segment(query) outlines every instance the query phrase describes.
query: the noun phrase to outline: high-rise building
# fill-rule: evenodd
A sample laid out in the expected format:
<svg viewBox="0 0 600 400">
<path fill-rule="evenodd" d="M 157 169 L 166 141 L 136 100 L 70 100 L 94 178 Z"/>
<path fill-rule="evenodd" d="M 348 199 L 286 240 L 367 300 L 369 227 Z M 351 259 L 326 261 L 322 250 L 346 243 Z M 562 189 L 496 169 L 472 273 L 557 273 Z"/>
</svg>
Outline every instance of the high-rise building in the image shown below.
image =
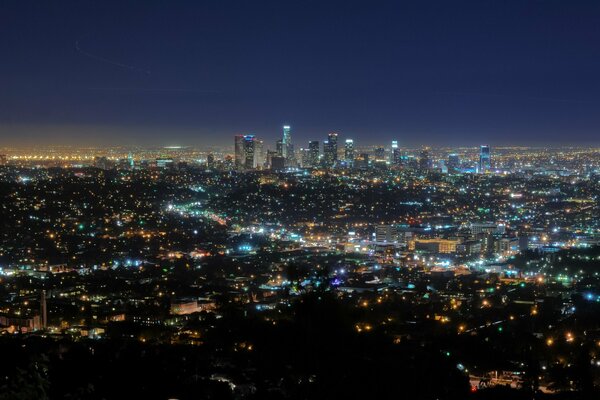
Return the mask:
<svg viewBox="0 0 600 400">
<path fill-rule="evenodd" d="M 253 168 L 263 168 L 265 164 L 264 142 L 263 140 L 256 139 L 255 142 L 254 157 Z"/>
<path fill-rule="evenodd" d="M 396 227 L 392 225 L 377 225 L 375 228 L 375 236 L 376 242 L 387 242 L 389 243 L 397 241 L 398 235 Z"/>
<path fill-rule="evenodd" d="M 344 158 L 345 162 L 349 165 L 352 165 L 354 161 L 354 144 L 353 139 L 346 139 L 345 142 L 344 154 Z"/>
<path fill-rule="evenodd" d="M 284 156 L 284 152 L 283 147 L 284 149 L 283 140 L 279 139 L 276 143 L 276 148 L 277 156 L 283 158 Z"/>
<path fill-rule="evenodd" d="M 479 169 L 479 173 L 484 173 L 488 172 L 491 168 L 491 158 L 490 147 L 487 145 L 482 145 L 480 146 Z"/>
<path fill-rule="evenodd" d="M 271 150 L 267 150 L 266 154 L 266 158 L 265 167 L 267 168 L 271 168 L 273 158 L 278 157 L 282 158 L 281 157 L 277 152 L 278 151 Z"/>
<path fill-rule="evenodd" d="M 338 149 L 337 144 L 338 135 L 339 134 L 335 133 L 328 134 L 328 140 L 324 144 L 324 163 L 326 167 L 333 167 L 337 161 L 338 157 L 337 153 Z"/>
<path fill-rule="evenodd" d="M 215 158 L 213 154 L 211 153 L 207 155 L 207 168 L 210 169 L 214 169 L 215 167 Z"/>
<path fill-rule="evenodd" d="M 309 160 L 310 166 L 314 167 L 318 166 L 319 162 L 319 152 L 320 154 L 319 145 L 319 141 L 310 141 L 309 144 Z"/>
<path fill-rule="evenodd" d="M 244 170 L 255 169 L 259 167 L 263 167 L 265 163 L 264 144 L 262 140 L 256 139 L 255 135 L 235 135 L 235 168 L 239 170 Z"/>
<path fill-rule="evenodd" d="M 310 150 L 307 148 L 300 148 L 300 163 L 302 168 L 306 168 L 312 166 L 310 160 Z"/>
<path fill-rule="evenodd" d="M 235 164 L 235 168 L 237 169 L 241 169 L 243 168 L 245 164 L 244 141 L 244 135 L 235 135 L 235 142 L 234 149 L 235 157 L 234 155 Z"/>
<path fill-rule="evenodd" d="M 392 141 L 391 161 L 393 165 L 401 165 L 401 154 L 400 150 L 398 146 L 398 142 L 396 141 Z"/>
<path fill-rule="evenodd" d="M 256 168 L 256 159 L 255 155 L 256 151 L 256 139 L 254 135 L 244 135 L 243 137 L 244 143 L 243 149 L 244 159 L 243 168 L 247 170 Z"/>
<path fill-rule="evenodd" d="M 382 146 L 378 146 L 380 147 L 375 148 L 374 157 L 376 162 L 384 162 L 386 161 L 385 152 L 385 148 Z"/>
<path fill-rule="evenodd" d="M 229 154 L 225 156 L 223 163 L 223 167 L 224 169 L 229 171 L 235 168 L 235 165 L 234 158 L 230 155 Z"/>
<path fill-rule="evenodd" d="M 288 159 L 290 155 L 289 152 L 289 147 L 291 144 L 291 127 L 288 125 L 284 125 L 283 128 L 282 150 L 281 156 L 285 158 L 286 159 Z"/>
<path fill-rule="evenodd" d="M 297 162 L 295 149 L 293 144 L 291 142 L 287 147 L 287 152 L 286 165 L 289 167 L 295 167 L 297 166 Z"/>
<path fill-rule="evenodd" d="M 458 155 L 453 153 L 454 154 L 449 154 L 447 163 L 448 171 L 449 172 L 455 172 L 459 169 L 460 165 L 460 159 Z"/>
</svg>

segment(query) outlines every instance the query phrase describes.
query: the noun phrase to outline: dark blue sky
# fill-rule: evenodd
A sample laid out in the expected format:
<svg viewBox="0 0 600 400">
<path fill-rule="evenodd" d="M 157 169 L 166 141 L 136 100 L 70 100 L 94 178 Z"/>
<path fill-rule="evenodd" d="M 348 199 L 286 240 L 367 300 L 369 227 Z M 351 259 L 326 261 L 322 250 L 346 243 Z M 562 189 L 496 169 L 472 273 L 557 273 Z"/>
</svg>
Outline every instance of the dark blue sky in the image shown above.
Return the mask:
<svg viewBox="0 0 600 400">
<path fill-rule="evenodd" d="M 396 138 L 404 145 L 549 144 L 600 144 L 600 1 L 484 1 L 349 1 L 259 1 L 206 0 L 202 1 L 45 1 L 3 0 L 0 9 L 0 145 L 27 142 L 62 143 L 217 144 L 230 144 L 235 133 L 254 133 L 272 142 L 284 123 L 292 124 L 295 142 L 323 138 L 332 129 L 361 143 L 384 143 Z"/>
</svg>

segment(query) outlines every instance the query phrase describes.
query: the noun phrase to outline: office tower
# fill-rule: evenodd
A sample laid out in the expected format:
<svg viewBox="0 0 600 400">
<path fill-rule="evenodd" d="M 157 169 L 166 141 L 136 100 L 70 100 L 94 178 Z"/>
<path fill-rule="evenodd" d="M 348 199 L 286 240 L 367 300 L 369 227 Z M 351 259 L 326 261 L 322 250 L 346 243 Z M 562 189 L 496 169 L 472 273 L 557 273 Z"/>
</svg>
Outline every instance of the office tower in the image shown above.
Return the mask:
<svg viewBox="0 0 600 400">
<path fill-rule="evenodd" d="M 449 172 L 455 172 L 459 169 L 460 165 L 460 160 L 458 155 L 453 153 L 454 154 L 449 154 L 447 163 L 448 171 Z"/>
<path fill-rule="evenodd" d="M 424 170 L 428 170 L 432 168 L 432 162 L 430 158 L 429 157 L 429 148 L 425 148 L 421 151 L 419 161 L 419 169 Z"/>
<path fill-rule="evenodd" d="M 375 228 L 375 236 L 376 242 L 387 242 L 389 243 L 397 241 L 398 235 L 396 227 L 392 225 L 377 225 Z"/>
<path fill-rule="evenodd" d="M 354 161 L 354 144 L 353 139 L 346 139 L 345 142 L 344 154 L 344 158 L 346 162 L 348 165 L 352 165 Z"/>
<path fill-rule="evenodd" d="M 256 139 L 255 142 L 254 157 L 253 168 L 263 168 L 265 164 L 264 144 L 263 140 Z"/>
<path fill-rule="evenodd" d="M 285 159 L 289 159 L 290 155 L 289 152 L 289 148 L 291 144 L 291 128 L 289 125 L 285 125 L 284 124 L 283 129 L 282 149 L 281 156 Z"/>
<path fill-rule="evenodd" d="M 491 168 L 491 158 L 490 147 L 487 145 L 482 145 L 480 146 L 479 169 L 479 173 L 484 173 L 488 172 Z"/>
<path fill-rule="evenodd" d="M 233 157 L 229 154 L 227 154 L 224 159 L 223 164 L 223 168 L 228 171 L 230 171 L 234 169 L 235 168 L 235 164 L 234 157 Z"/>
<path fill-rule="evenodd" d="M 234 166 L 236 169 L 240 169 L 244 167 L 245 160 L 244 145 L 244 135 L 235 135 L 235 139 L 234 152 L 235 153 L 234 158 L 235 162 Z"/>
<path fill-rule="evenodd" d="M 243 151 L 244 157 L 243 168 L 248 170 L 256 167 L 256 159 L 255 155 L 256 151 L 256 139 L 254 135 L 244 135 L 243 138 L 244 142 Z"/>
<path fill-rule="evenodd" d="M 212 153 L 207 155 L 207 168 L 212 169 L 215 167 L 215 159 L 213 154 Z"/>
<path fill-rule="evenodd" d="M 295 167 L 297 166 L 297 162 L 295 150 L 294 145 L 290 143 L 287 147 L 287 152 L 286 165 L 289 167 Z"/>
<path fill-rule="evenodd" d="M 277 152 L 278 151 L 272 150 L 267 150 L 266 155 L 265 167 L 267 168 L 271 168 L 272 164 L 272 161 L 274 157 L 280 157 Z"/>
<path fill-rule="evenodd" d="M 309 160 L 310 166 L 314 167 L 318 166 L 319 162 L 319 142 L 317 141 L 310 141 L 309 144 Z"/>
<path fill-rule="evenodd" d="M 310 157 L 310 150 L 307 148 L 300 148 L 300 160 L 301 166 L 302 168 L 306 168 L 311 166 Z"/>
<path fill-rule="evenodd" d="M 400 150 L 398 146 L 398 142 L 396 141 L 392 141 L 392 146 L 391 161 L 393 165 L 401 165 L 401 154 Z"/>
<path fill-rule="evenodd" d="M 337 144 L 338 133 L 331 133 L 328 136 L 328 140 L 324 144 L 324 163 L 326 167 L 333 167 L 337 161 L 338 158 L 337 153 L 338 149 Z"/>
<path fill-rule="evenodd" d="M 282 157 L 284 157 L 283 142 L 283 140 L 279 139 L 276 143 L 276 148 L 277 156 Z"/>
<path fill-rule="evenodd" d="M 374 157 L 376 162 L 384 162 L 386 161 L 385 152 L 385 148 L 381 146 L 380 146 L 376 148 L 375 147 Z"/>
</svg>

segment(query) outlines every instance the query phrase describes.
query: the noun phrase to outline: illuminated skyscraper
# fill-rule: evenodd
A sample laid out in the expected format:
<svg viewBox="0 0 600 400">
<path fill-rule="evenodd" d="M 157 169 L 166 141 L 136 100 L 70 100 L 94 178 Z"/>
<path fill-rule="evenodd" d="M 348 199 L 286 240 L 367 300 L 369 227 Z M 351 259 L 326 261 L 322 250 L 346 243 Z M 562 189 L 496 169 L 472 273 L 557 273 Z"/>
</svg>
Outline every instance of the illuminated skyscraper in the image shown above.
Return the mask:
<svg viewBox="0 0 600 400">
<path fill-rule="evenodd" d="M 337 153 L 338 149 L 337 145 L 338 133 L 331 133 L 328 136 L 328 140 L 324 144 L 324 163 L 326 167 L 333 167 L 337 161 L 338 157 Z"/>
<path fill-rule="evenodd" d="M 309 162 L 310 166 L 314 167 L 318 166 L 319 162 L 319 152 L 320 154 L 319 145 L 319 141 L 311 141 L 310 140 L 308 150 L 309 148 Z"/>
<path fill-rule="evenodd" d="M 345 161 L 348 165 L 352 165 L 354 161 L 354 144 L 353 139 L 346 139 L 345 141 L 344 156 Z"/>
<path fill-rule="evenodd" d="M 244 135 L 235 135 L 234 140 L 235 138 L 234 151 L 235 155 L 234 158 L 235 162 L 234 160 L 235 167 L 236 169 L 240 169 L 244 167 L 245 158 L 244 153 Z"/>
<path fill-rule="evenodd" d="M 393 165 L 400 165 L 401 163 L 401 154 L 400 150 L 398 146 L 398 142 L 396 141 L 392 141 L 392 146 L 391 161 Z"/>
<path fill-rule="evenodd" d="M 300 156 L 300 164 L 302 168 L 306 168 L 312 166 L 310 160 L 310 150 L 307 148 L 300 148 L 299 152 Z"/>
<path fill-rule="evenodd" d="M 256 139 L 255 142 L 254 157 L 253 168 L 263 168 L 265 165 L 264 140 Z"/>
<path fill-rule="evenodd" d="M 256 168 L 256 139 L 254 135 L 243 135 L 243 147 L 244 161 L 243 168 L 248 170 Z"/>
<path fill-rule="evenodd" d="M 479 173 L 484 173 L 488 172 L 491 168 L 491 156 L 490 149 L 489 145 L 482 145 L 480 146 L 479 169 Z"/>
<path fill-rule="evenodd" d="M 289 148 L 290 143 L 291 145 L 291 127 L 288 125 L 284 125 L 283 128 L 282 150 L 281 154 L 283 158 L 288 158 Z"/>
<path fill-rule="evenodd" d="M 376 162 L 384 162 L 386 161 L 385 152 L 385 148 L 381 146 L 380 146 L 376 148 L 375 147 L 374 157 Z"/>
</svg>

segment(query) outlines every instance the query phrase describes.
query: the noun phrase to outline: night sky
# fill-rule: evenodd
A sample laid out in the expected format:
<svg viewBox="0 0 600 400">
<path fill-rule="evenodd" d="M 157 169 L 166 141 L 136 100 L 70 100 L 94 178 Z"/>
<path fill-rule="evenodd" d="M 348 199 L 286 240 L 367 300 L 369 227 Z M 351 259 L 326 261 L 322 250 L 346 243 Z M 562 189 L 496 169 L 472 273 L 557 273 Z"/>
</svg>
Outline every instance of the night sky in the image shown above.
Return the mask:
<svg viewBox="0 0 600 400">
<path fill-rule="evenodd" d="M 0 4 L 0 145 L 29 143 L 198 145 L 203 144 L 232 144 L 235 133 L 253 133 L 265 138 L 271 147 L 284 122 L 292 125 L 295 143 L 299 146 L 309 139 L 323 140 L 328 132 L 336 131 L 360 144 L 386 143 L 397 138 L 401 145 L 493 145 L 600 144 L 600 1 L 559 0 L 555 1 L 415 1 L 265 1 L 261 0 L 147 1 L 43 1 L 3 0 Z"/>
</svg>

